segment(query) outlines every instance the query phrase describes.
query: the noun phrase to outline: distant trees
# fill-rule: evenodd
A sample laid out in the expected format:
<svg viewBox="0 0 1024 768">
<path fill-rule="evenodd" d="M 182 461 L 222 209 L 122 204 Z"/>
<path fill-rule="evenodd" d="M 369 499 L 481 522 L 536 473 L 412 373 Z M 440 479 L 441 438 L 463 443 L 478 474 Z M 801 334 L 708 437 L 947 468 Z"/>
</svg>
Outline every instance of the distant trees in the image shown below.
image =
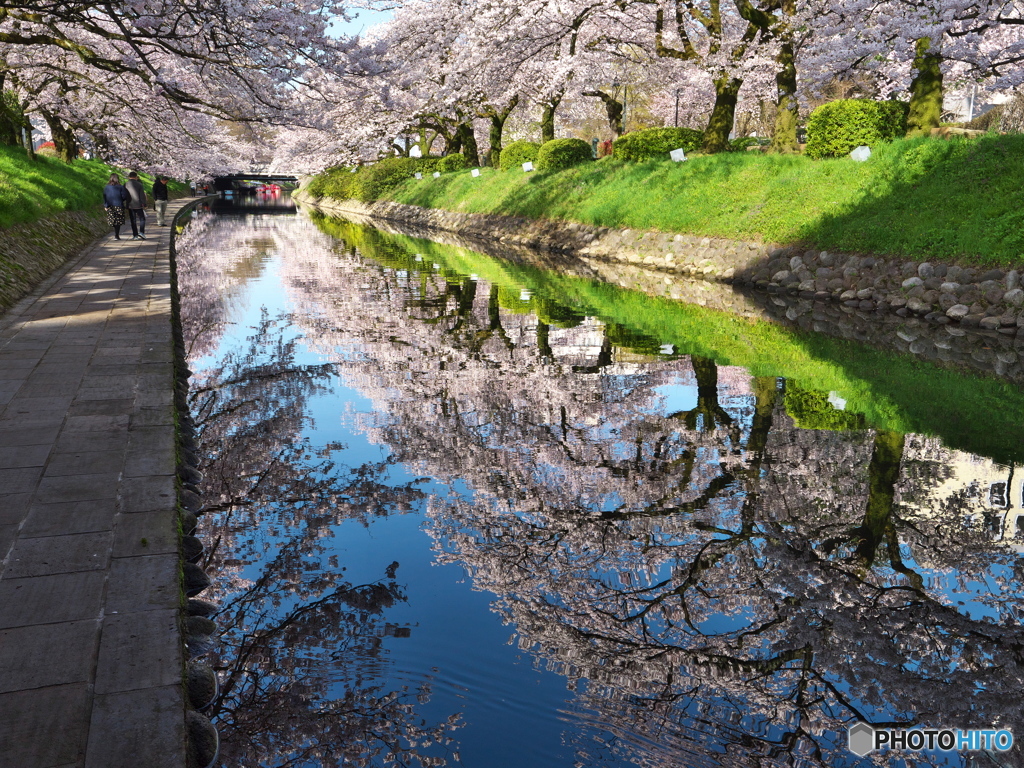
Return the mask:
<svg viewBox="0 0 1024 768">
<path fill-rule="evenodd" d="M 64 160 L 72 160 L 82 142 L 106 157 L 177 172 L 207 163 L 209 171 L 251 164 L 254 157 L 273 156 L 277 166 L 308 171 L 396 152 L 464 153 L 470 163 L 496 159 L 510 138 L 551 139 L 568 132 L 586 132 L 612 138 L 633 127 L 685 124 L 704 131 L 703 151 L 726 151 L 738 114 L 756 115 L 760 134 L 771 133 L 774 151 L 795 152 L 800 105 L 835 78 L 861 78 L 873 97 L 910 99 L 910 134 L 926 133 L 939 122 L 943 92 L 950 85 L 983 82 L 1002 89 L 1024 82 L 1024 10 L 1020 0 L 853 0 L 839 4 L 815 0 L 538 0 L 399 0 L 389 21 L 360 41 L 332 37 L 328 20 L 346 9 L 334 0 L 238 0 L 148 0 L 128 5 L 81 2 L 40 5 L 32 0 L 13 0 L 0 10 L 0 82 L 7 95 L 0 119 L 0 141 L 18 142 L 28 114 L 47 128 Z M 271 126 L 272 132 L 232 133 L 223 122 Z"/>
<path fill-rule="evenodd" d="M 228 131 L 222 120 L 297 125 L 312 123 L 325 104 L 339 101 L 339 93 L 316 88 L 325 78 L 335 81 L 367 71 L 371 64 L 360 47 L 329 35 L 330 18 L 345 9 L 333 0 L 244 0 L 229 3 L 218 0 L 153 0 L 112 4 L 88 0 L 42 4 L 31 0 L 11 0 L 0 9 L 0 76 L 6 97 L 0 141 L 19 141 L 13 126 L 22 113 L 36 116 L 47 128 L 63 160 L 74 160 L 81 140 L 106 159 L 185 174 L 219 170 L 225 163 L 238 168 L 253 152 Z"/>
<path fill-rule="evenodd" d="M 800 104 L 838 78 L 859 79 L 875 98 L 899 97 L 910 101 L 910 135 L 926 133 L 938 123 L 945 86 L 983 81 L 1001 89 L 1024 81 L 1024 19 L 1019 2 L 947 0 L 827 3 L 822 0 L 571 0 L 562 3 L 455 0 L 433 3 L 412 0 L 398 4 L 392 20 L 374 33 L 387 51 L 381 77 L 392 97 L 385 109 L 393 121 L 392 135 L 411 134 L 440 153 L 488 141 L 497 155 L 511 126 L 516 138 L 549 141 L 559 133 L 560 120 L 590 130 L 613 138 L 632 127 L 677 123 L 681 112 L 689 127 L 704 129 L 703 151 L 726 151 L 739 113 L 756 115 L 761 132 L 771 134 L 773 151 L 796 152 Z M 362 146 L 370 160 L 387 145 Z M 484 139 L 484 121 L 491 121 L 489 138 Z"/>
</svg>

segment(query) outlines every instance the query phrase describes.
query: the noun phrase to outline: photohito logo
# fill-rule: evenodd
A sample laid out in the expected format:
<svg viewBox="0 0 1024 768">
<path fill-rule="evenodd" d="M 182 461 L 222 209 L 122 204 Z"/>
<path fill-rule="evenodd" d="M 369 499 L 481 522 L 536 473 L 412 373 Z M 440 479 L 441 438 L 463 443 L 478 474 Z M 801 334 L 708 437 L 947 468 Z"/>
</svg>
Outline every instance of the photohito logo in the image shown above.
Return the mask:
<svg viewBox="0 0 1024 768">
<path fill-rule="evenodd" d="M 859 756 L 865 756 L 871 752 L 886 749 L 956 751 L 970 751 L 993 750 L 1005 752 L 1013 747 L 1014 739 L 1010 730 L 981 729 L 963 730 L 918 728 L 912 729 L 876 729 L 864 723 L 858 723 L 848 728 L 848 750 Z"/>
</svg>

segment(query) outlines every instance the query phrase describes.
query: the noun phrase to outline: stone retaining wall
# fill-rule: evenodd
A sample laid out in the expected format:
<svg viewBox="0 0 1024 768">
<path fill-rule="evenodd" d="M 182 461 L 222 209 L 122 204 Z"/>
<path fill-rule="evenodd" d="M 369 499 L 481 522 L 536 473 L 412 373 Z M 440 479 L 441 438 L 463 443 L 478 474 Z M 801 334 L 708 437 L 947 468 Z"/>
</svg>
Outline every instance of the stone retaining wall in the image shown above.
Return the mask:
<svg viewBox="0 0 1024 768">
<path fill-rule="evenodd" d="M 734 279 L 696 279 L 693 270 L 668 270 L 653 259 L 627 247 L 617 258 L 607 253 L 592 256 L 587 251 L 541 250 L 523 245 L 518 237 L 505 234 L 499 238 L 484 235 L 477 221 L 471 233 L 427 226 L 422 215 L 408 221 L 399 217 L 393 208 L 386 220 L 371 213 L 376 207 L 325 202 L 315 206 L 329 213 L 333 211 L 391 233 L 429 239 L 454 246 L 476 250 L 491 256 L 595 280 L 748 318 L 830 335 L 925 359 L 936 365 L 965 368 L 1024 384 L 1024 335 L 979 327 L 965 327 L 962 322 L 932 323 L 897 304 L 896 311 L 881 311 L 878 305 L 862 306 L 862 300 L 827 301 L 816 293 L 791 292 L 778 285 L 753 286 Z M 523 239 L 537 242 L 536 233 L 527 233 Z M 607 236 L 602 242 L 606 247 L 613 239 Z M 768 260 L 786 258 L 775 255 Z"/>
<path fill-rule="evenodd" d="M 69 258 L 78 254 L 108 229 L 102 208 L 86 211 L 64 212 L 27 224 L 19 224 L 0 231 L 0 313 L 6 311 Z"/>
<path fill-rule="evenodd" d="M 498 241 L 505 244 L 641 265 L 650 269 L 716 282 L 754 286 L 772 293 L 785 293 L 799 298 L 838 302 L 859 311 L 892 312 L 901 317 L 917 316 L 929 323 L 979 328 L 1014 337 L 1024 325 L 1024 290 L 1018 270 L 984 269 L 947 263 L 921 262 L 867 255 L 829 252 L 798 246 L 786 246 L 650 231 L 620 230 L 573 223 L 455 212 L 380 201 L 368 205 L 352 200 L 316 200 L 300 191 L 293 197 L 328 211 L 392 221 L 427 230 L 457 232 L 470 241 Z"/>
</svg>

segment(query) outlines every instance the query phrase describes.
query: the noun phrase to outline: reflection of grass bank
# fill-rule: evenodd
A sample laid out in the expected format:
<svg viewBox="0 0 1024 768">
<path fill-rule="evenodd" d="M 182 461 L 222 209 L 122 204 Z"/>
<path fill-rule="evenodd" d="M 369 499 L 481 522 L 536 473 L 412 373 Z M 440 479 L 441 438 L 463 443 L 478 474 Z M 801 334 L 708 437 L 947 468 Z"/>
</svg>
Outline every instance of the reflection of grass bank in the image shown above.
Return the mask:
<svg viewBox="0 0 1024 768">
<path fill-rule="evenodd" d="M 318 226 L 381 263 L 398 269 L 431 271 L 435 262 L 446 279 L 459 283 L 470 273 L 499 286 L 499 303 L 513 312 L 535 312 L 572 322 L 573 314 L 594 315 L 609 323 L 612 342 L 651 355 L 663 344 L 674 344 L 676 354 L 711 357 L 721 364 L 742 366 L 757 376 L 780 376 L 794 381 L 802 391 L 834 392 L 847 401 L 845 414 L 862 414 L 868 426 L 904 433 L 939 435 L 947 445 L 1007 462 L 1024 460 L 1024 448 L 1016 435 L 1024 428 L 1024 392 L 1002 380 L 939 368 L 917 359 L 834 338 L 734 316 L 633 291 L 492 258 L 479 253 L 414 238 L 392 235 L 337 220 L 315 216 Z M 808 426 L 837 427 L 836 421 L 803 413 Z M 523 300 L 523 288 L 533 295 Z"/>
<path fill-rule="evenodd" d="M 696 158 L 678 165 L 665 160 L 635 164 L 608 159 L 553 174 L 485 171 L 476 179 L 467 171 L 405 182 L 387 196 L 401 203 L 466 212 L 567 220 L 603 226 L 647 229 L 783 243 L 802 242 L 822 248 L 905 255 L 917 258 L 955 258 L 978 263 L 1018 263 L 1024 253 L 1024 136 L 991 136 L 973 141 L 923 139 L 903 140 L 879 147 L 869 161 L 860 164 L 847 158 L 814 162 L 806 157 L 732 153 Z"/>
</svg>

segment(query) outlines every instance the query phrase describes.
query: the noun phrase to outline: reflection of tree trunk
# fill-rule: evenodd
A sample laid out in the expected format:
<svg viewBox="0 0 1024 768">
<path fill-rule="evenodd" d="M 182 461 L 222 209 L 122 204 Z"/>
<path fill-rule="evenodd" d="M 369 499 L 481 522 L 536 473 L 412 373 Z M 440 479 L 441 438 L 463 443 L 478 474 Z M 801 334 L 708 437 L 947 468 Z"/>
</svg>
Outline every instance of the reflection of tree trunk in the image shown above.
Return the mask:
<svg viewBox="0 0 1024 768">
<path fill-rule="evenodd" d="M 546 323 L 538 321 L 537 330 L 537 345 L 539 353 L 542 359 L 547 360 L 553 360 L 554 356 L 549 341 L 549 334 L 550 326 Z"/>
<path fill-rule="evenodd" d="M 742 509 L 742 518 L 744 530 L 749 532 L 753 529 L 759 500 L 759 490 L 762 466 L 766 457 L 766 448 L 773 424 L 773 415 L 779 396 L 779 391 L 776 377 L 754 377 L 752 388 L 755 396 L 755 407 L 749 437 L 746 444 L 747 468 L 744 473 L 746 478 L 746 493 Z"/>
<path fill-rule="evenodd" d="M 734 442 L 738 441 L 738 430 L 733 419 L 718 402 L 718 389 L 717 366 L 714 360 L 693 355 L 691 361 L 697 383 L 698 393 L 697 406 L 693 410 L 671 414 L 672 417 L 682 418 L 688 429 L 710 434 L 718 426 L 732 427 Z"/>
<path fill-rule="evenodd" d="M 603 369 L 612 364 L 613 360 L 613 347 L 608 334 L 608 326 L 604 326 L 602 330 L 603 337 L 601 347 L 594 365 L 586 366 L 573 366 L 572 371 L 580 373 L 601 373 Z"/>
<path fill-rule="evenodd" d="M 854 533 L 860 540 L 857 549 L 857 556 L 869 567 L 874 564 L 878 547 L 884 542 L 889 540 L 889 533 L 893 526 L 892 518 L 895 487 L 899 474 L 904 448 L 905 436 L 901 433 L 879 430 L 875 435 L 872 456 L 868 470 L 869 492 L 867 507 L 863 523 Z"/>
<path fill-rule="evenodd" d="M 471 317 L 476 295 L 477 283 L 467 278 L 457 286 L 451 286 L 449 290 L 456 295 L 456 321 L 452 329 L 454 332 L 460 330 L 465 324 L 467 319 Z"/>
<path fill-rule="evenodd" d="M 752 420 L 750 435 L 747 443 L 746 450 L 751 456 L 751 462 L 756 461 L 758 468 L 763 460 L 769 434 L 773 424 L 773 415 L 779 392 L 776 377 L 756 377 L 753 381 L 753 390 L 755 397 L 755 409 Z"/>
</svg>

